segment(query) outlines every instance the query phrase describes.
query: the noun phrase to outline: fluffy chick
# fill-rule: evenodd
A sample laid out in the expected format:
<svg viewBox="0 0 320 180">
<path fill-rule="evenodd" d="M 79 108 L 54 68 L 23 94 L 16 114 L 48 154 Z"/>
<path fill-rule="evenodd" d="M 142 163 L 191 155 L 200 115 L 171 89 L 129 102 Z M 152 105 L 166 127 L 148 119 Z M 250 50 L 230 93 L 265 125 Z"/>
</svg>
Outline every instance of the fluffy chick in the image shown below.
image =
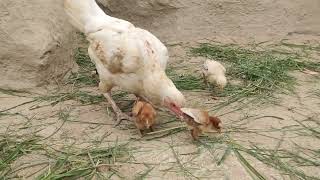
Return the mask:
<svg viewBox="0 0 320 180">
<path fill-rule="evenodd" d="M 186 122 L 188 126 L 191 131 L 192 138 L 195 140 L 197 140 L 199 136 L 200 135 L 204 132 L 212 132 L 212 130 L 216 130 L 220 133 L 222 128 L 221 124 L 221 120 L 218 117 L 210 116 L 208 112 L 203 110 L 190 108 L 182 108 L 182 110 L 185 114 L 184 115 L 184 119 L 186 119 Z"/>
<path fill-rule="evenodd" d="M 217 85 L 220 90 L 223 90 L 227 83 L 227 79 L 225 75 L 226 71 L 225 67 L 220 63 L 218 61 L 210 60 L 206 60 L 203 66 L 202 71 L 204 79 L 206 84 L 209 83 L 213 85 Z"/>
<path fill-rule="evenodd" d="M 144 134 L 144 130 L 150 129 L 148 130 L 153 131 L 153 125 L 155 124 L 156 112 L 152 105 L 149 103 L 144 101 L 138 100 L 137 100 L 133 107 L 132 112 L 132 116 L 133 114 L 135 124 L 139 131 L 141 136 L 145 135 Z"/>
</svg>

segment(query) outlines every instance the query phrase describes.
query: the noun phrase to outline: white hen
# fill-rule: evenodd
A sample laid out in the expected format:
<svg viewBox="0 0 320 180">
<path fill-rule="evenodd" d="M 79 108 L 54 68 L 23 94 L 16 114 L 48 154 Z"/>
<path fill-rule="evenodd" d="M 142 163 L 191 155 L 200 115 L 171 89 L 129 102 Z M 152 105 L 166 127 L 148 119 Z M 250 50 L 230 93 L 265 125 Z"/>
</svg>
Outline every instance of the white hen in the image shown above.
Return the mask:
<svg viewBox="0 0 320 180">
<path fill-rule="evenodd" d="M 70 19 L 71 23 L 86 35 L 90 43 L 88 51 L 91 59 L 95 64 L 99 75 L 100 81 L 99 88 L 112 106 L 113 109 L 117 115 L 117 121 L 116 125 L 120 123 L 122 119 L 130 118 L 123 114 L 111 97 L 110 91 L 113 87 L 117 86 L 126 91 L 141 97 L 151 102 L 155 105 L 160 105 L 166 107 L 178 116 L 181 117 L 183 113 L 180 109 L 185 102 L 185 98 L 166 75 L 165 70 L 168 59 L 168 52 L 166 47 L 153 35 L 147 31 L 136 27 L 127 21 L 111 17 L 105 14 L 96 3 L 95 0 L 64 0 L 65 10 Z"/>
<path fill-rule="evenodd" d="M 227 79 L 225 75 L 226 71 L 225 67 L 222 64 L 217 61 L 211 60 L 206 60 L 203 66 L 203 74 L 206 84 L 208 80 L 208 82 L 214 85 L 217 85 L 221 90 L 225 87 L 227 83 Z"/>
</svg>

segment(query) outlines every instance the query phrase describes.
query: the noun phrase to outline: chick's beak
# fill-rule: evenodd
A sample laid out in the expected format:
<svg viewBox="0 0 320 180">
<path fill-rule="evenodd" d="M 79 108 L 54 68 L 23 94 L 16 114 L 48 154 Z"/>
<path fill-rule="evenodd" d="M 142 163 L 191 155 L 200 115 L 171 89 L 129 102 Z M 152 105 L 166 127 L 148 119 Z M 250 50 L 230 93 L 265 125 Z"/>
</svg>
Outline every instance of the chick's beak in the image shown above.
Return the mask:
<svg viewBox="0 0 320 180">
<path fill-rule="evenodd" d="M 146 127 L 149 129 L 152 125 L 150 119 L 147 119 L 146 122 Z"/>
</svg>

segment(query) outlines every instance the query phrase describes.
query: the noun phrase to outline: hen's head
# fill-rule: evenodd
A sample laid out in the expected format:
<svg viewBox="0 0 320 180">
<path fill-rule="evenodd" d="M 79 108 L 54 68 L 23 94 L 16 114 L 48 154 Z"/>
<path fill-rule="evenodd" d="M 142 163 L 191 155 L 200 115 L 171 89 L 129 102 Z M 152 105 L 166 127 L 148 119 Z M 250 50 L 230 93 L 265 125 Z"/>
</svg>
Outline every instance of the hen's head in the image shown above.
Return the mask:
<svg viewBox="0 0 320 180">
<path fill-rule="evenodd" d="M 182 117 L 184 113 L 183 113 L 181 109 L 185 104 L 186 101 L 182 93 L 174 86 L 169 88 L 163 89 L 162 98 L 162 105 L 169 109 L 172 112 L 179 117 Z"/>
<path fill-rule="evenodd" d="M 182 93 L 178 90 L 174 84 L 171 79 L 170 80 L 162 69 L 157 69 L 157 71 L 147 71 L 148 73 L 144 76 L 143 83 L 143 93 L 142 95 L 151 102 L 156 105 L 158 105 L 163 106 L 167 108 L 172 112 L 180 118 L 183 114 L 182 110 L 181 112 L 181 107 L 183 107 L 185 103 L 185 99 Z"/>
</svg>

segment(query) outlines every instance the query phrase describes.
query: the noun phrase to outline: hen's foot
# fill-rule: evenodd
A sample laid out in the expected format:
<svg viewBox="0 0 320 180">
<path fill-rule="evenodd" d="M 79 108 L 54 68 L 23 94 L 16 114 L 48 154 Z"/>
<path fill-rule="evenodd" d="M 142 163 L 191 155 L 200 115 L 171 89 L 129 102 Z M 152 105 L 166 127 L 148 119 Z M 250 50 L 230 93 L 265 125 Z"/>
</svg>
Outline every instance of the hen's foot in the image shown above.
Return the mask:
<svg viewBox="0 0 320 180">
<path fill-rule="evenodd" d="M 119 125 L 122 121 L 123 120 L 127 120 L 131 121 L 133 119 L 127 115 L 128 114 L 123 113 L 119 107 L 117 105 L 112 98 L 110 93 L 106 93 L 104 94 L 103 94 L 106 98 L 108 102 L 111 106 L 113 110 L 116 115 L 116 122 L 114 126 L 115 127 Z"/>
<path fill-rule="evenodd" d="M 131 117 L 124 113 L 120 112 L 119 114 L 116 114 L 116 124 L 115 122 L 114 127 L 118 126 L 119 125 L 120 125 L 123 120 L 133 121 L 132 117 Z"/>
</svg>

